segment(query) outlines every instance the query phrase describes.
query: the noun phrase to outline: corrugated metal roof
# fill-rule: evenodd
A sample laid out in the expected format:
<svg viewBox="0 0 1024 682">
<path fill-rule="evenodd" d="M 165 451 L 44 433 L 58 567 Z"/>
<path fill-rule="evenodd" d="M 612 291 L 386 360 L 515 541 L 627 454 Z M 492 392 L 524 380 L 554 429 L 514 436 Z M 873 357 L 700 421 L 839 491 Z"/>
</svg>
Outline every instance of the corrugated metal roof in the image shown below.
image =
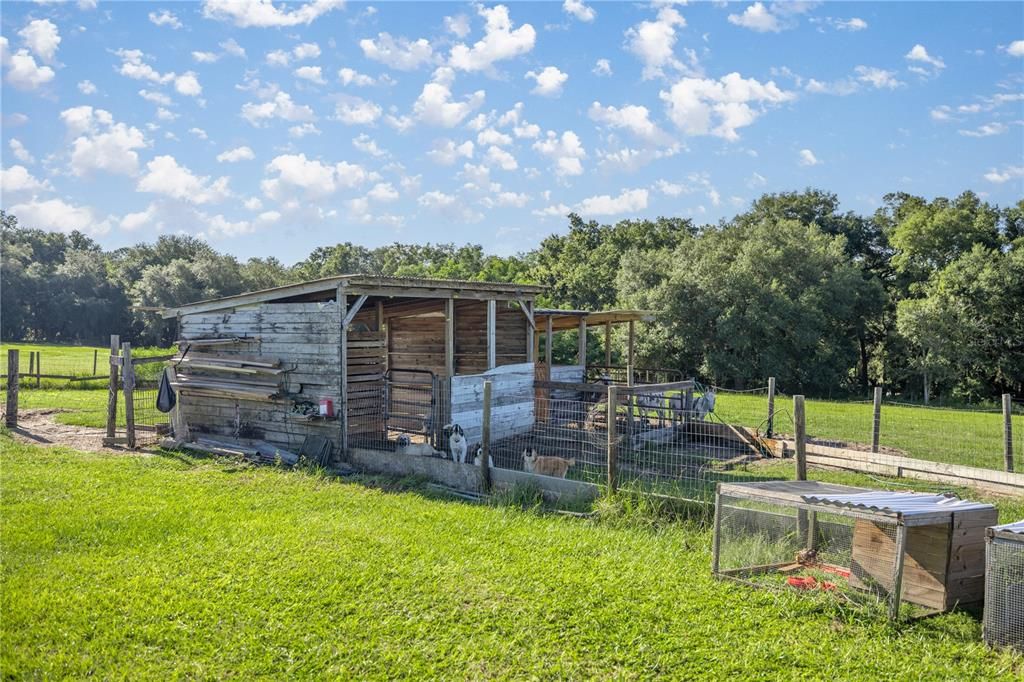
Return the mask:
<svg viewBox="0 0 1024 682">
<path fill-rule="evenodd" d="M 1007 532 L 1024 535 L 1024 519 L 1016 522 L 1001 525 L 992 527 L 997 531 Z"/>
<path fill-rule="evenodd" d="M 903 492 L 873 491 L 865 493 L 809 495 L 802 496 L 805 502 L 817 504 L 827 504 L 847 508 L 902 514 L 905 517 L 933 514 L 937 512 L 960 512 L 970 510 L 992 509 L 994 505 L 963 500 L 951 494 L 938 494 Z"/>
</svg>

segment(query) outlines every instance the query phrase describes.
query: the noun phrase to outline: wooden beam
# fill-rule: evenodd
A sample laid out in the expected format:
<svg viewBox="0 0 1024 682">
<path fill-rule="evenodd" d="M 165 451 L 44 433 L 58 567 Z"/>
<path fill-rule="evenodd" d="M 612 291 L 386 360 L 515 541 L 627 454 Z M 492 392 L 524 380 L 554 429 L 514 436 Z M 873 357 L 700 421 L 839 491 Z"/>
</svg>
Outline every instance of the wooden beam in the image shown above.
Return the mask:
<svg viewBox="0 0 1024 682">
<path fill-rule="evenodd" d="M 487 302 L 487 368 L 492 369 L 496 367 L 496 300 L 490 298 Z"/>
<path fill-rule="evenodd" d="M 627 366 L 631 368 L 635 366 L 635 321 L 631 320 L 628 323 L 627 361 Z"/>
<path fill-rule="evenodd" d="M 338 321 L 340 329 L 339 356 L 339 392 L 338 419 L 340 431 L 339 441 L 342 459 L 346 458 L 348 454 L 348 412 L 347 407 L 348 389 L 348 362 L 347 325 L 345 321 L 347 317 L 347 288 L 344 282 L 337 286 L 336 299 L 338 306 Z"/>
<path fill-rule="evenodd" d="M 346 313 L 342 324 L 344 328 L 347 328 L 358 313 L 369 296 L 365 294 L 359 296 L 359 297 L 351 308 Z"/>
<path fill-rule="evenodd" d="M 796 463 L 796 480 L 807 481 L 806 440 L 805 403 L 803 395 L 794 395 L 793 415 L 795 435 Z"/>
<path fill-rule="evenodd" d="M 604 328 L 605 328 L 604 338 L 605 352 L 605 366 L 607 367 L 611 365 L 611 322 L 605 322 Z"/>
<path fill-rule="evenodd" d="M 445 362 L 446 374 L 450 377 L 455 376 L 456 371 L 455 362 L 455 300 L 450 298 L 445 301 Z"/>
<path fill-rule="evenodd" d="M 532 303 L 520 301 L 520 305 L 527 317 L 529 324 L 526 335 L 527 351 L 527 362 L 533 363 L 536 362 L 537 350 L 536 344 L 539 338 L 536 332 L 536 327 L 532 310 Z"/>
<path fill-rule="evenodd" d="M 107 411 L 106 438 L 115 438 L 116 432 L 117 399 L 118 389 L 118 368 L 120 361 L 120 346 L 119 335 L 111 335 L 110 340 L 109 385 Z"/>
<path fill-rule="evenodd" d="M 16 428 L 18 415 L 18 395 L 20 380 L 19 357 L 19 350 L 11 348 L 8 352 L 7 387 L 5 425 L 9 428 Z"/>
<path fill-rule="evenodd" d="M 545 361 L 550 371 L 553 359 L 553 336 L 552 319 L 550 315 L 546 318 L 546 327 L 545 336 L 546 340 L 545 345 Z"/>
<path fill-rule="evenodd" d="M 536 330 L 536 325 L 532 307 L 532 303 L 525 301 L 522 297 L 518 297 L 517 300 L 520 308 L 526 317 L 531 329 Z"/>
<path fill-rule="evenodd" d="M 134 368 L 131 357 L 131 344 L 125 341 L 122 345 L 122 381 L 125 403 L 124 410 L 126 422 L 126 429 L 127 445 L 130 449 L 134 449 L 136 445 L 136 438 L 134 418 L 134 393 L 135 377 Z"/>
<path fill-rule="evenodd" d="M 578 360 L 577 364 L 581 365 L 586 369 L 587 361 L 587 325 L 586 318 L 581 317 L 578 323 L 578 331 L 579 335 L 578 342 L 578 351 L 577 356 Z"/>
</svg>

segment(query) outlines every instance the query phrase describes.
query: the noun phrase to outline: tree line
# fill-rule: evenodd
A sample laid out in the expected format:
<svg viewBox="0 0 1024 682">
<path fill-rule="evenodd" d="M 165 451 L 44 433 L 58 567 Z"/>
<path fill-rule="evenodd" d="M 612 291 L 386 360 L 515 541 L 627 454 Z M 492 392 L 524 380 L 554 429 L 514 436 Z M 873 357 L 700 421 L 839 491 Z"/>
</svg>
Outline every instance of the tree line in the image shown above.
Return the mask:
<svg viewBox="0 0 1024 682">
<path fill-rule="evenodd" d="M 19 225 L 16 216 L 3 211 L 0 274 L 0 333 L 5 341 L 102 342 L 113 332 L 138 344 L 165 344 L 173 340 L 174 328 L 144 308 L 169 306 L 346 273 L 539 283 L 549 289 L 537 302 L 548 307 L 598 310 L 623 306 L 657 311 L 657 323 L 642 325 L 637 338 L 638 365 L 677 368 L 715 384 L 738 388 L 761 385 L 771 375 L 788 391 L 820 396 L 864 395 L 877 383 L 906 397 L 972 401 L 1010 392 L 1024 399 L 1024 200 L 1002 209 L 967 191 L 954 198 L 927 199 L 904 193 L 888 194 L 872 216 L 841 211 L 836 194 L 812 190 L 763 195 L 745 212 L 714 225 L 697 225 L 691 219 L 624 220 L 608 225 L 568 215 L 568 232 L 547 236 L 536 249 L 511 256 L 488 255 L 480 245 L 398 243 L 371 249 L 348 242 L 314 249 L 305 260 L 288 267 L 271 257 L 242 261 L 190 236 L 161 236 L 156 242 L 106 251 L 84 234 L 47 232 Z M 576 346 L 572 331 L 555 341 L 555 357 L 569 362 Z M 595 333 L 590 344 L 593 365 L 603 363 L 603 336 Z M 624 338 L 613 339 L 613 361 L 623 361 Z"/>
</svg>

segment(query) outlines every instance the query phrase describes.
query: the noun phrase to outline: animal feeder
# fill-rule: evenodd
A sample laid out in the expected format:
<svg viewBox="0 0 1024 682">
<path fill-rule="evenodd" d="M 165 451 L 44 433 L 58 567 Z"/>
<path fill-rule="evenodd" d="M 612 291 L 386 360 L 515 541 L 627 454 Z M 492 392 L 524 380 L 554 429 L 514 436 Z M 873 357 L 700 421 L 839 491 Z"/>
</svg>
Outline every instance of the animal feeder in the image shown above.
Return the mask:
<svg viewBox="0 0 1024 682">
<path fill-rule="evenodd" d="M 1024 520 L 1014 523 L 991 527 L 986 532 L 986 577 L 983 627 L 985 641 L 994 646 L 1009 646 L 1024 651 Z"/>
<path fill-rule="evenodd" d="M 909 603 L 914 616 L 947 611 L 955 606 L 980 603 L 984 596 L 984 560 L 985 528 L 995 522 L 998 513 L 992 505 L 961 500 L 951 495 L 877 491 L 812 481 L 775 481 L 752 483 L 719 483 L 716 498 L 712 568 L 714 575 L 757 585 L 835 594 L 857 603 L 886 602 L 890 619 L 899 617 L 901 603 Z"/>
</svg>

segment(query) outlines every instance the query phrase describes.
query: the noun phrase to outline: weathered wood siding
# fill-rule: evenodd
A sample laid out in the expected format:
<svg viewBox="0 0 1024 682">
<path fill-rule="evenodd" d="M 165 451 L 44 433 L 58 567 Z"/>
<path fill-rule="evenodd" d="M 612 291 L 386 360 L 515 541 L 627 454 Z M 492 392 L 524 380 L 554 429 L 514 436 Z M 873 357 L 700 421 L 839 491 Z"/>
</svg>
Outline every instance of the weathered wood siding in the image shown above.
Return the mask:
<svg viewBox="0 0 1024 682">
<path fill-rule="evenodd" d="M 322 398 L 331 398 L 336 406 L 340 406 L 340 319 L 338 306 L 332 302 L 324 303 L 277 303 L 238 308 L 229 312 L 199 313 L 182 317 L 180 338 L 184 340 L 238 336 L 259 339 L 250 343 L 202 348 L 202 353 L 224 357 L 247 355 L 281 362 L 281 367 L 293 370 L 276 376 L 283 391 L 299 399 L 316 403 Z M 186 389 L 180 395 L 180 404 L 192 432 L 259 438 L 289 449 L 297 449 L 307 434 L 324 435 L 338 446 L 340 429 L 338 420 L 305 421 L 290 415 L 291 400 L 264 401 L 219 397 L 190 395 Z M 224 378 L 245 376 L 222 372 L 193 371 L 193 373 Z"/>
<path fill-rule="evenodd" d="M 530 431 L 534 425 L 535 415 L 533 383 L 535 370 L 532 362 L 500 367 L 477 375 L 458 376 L 451 378 L 451 422 L 461 425 L 470 444 L 481 441 L 483 384 L 486 379 L 492 381 L 491 428 L 492 441 Z"/>
<path fill-rule="evenodd" d="M 361 441 L 384 439 L 384 375 L 386 363 L 386 341 L 384 332 L 377 316 L 377 309 L 375 305 L 367 303 L 352 320 L 347 336 L 348 429 L 350 436 L 358 436 Z"/>
<path fill-rule="evenodd" d="M 457 301 L 455 308 L 456 342 L 455 346 L 456 362 L 456 373 L 470 375 L 487 371 L 487 303 L 483 301 Z M 499 301 L 496 310 L 496 367 L 525 363 L 527 356 L 527 319 L 517 305 Z"/>
</svg>

